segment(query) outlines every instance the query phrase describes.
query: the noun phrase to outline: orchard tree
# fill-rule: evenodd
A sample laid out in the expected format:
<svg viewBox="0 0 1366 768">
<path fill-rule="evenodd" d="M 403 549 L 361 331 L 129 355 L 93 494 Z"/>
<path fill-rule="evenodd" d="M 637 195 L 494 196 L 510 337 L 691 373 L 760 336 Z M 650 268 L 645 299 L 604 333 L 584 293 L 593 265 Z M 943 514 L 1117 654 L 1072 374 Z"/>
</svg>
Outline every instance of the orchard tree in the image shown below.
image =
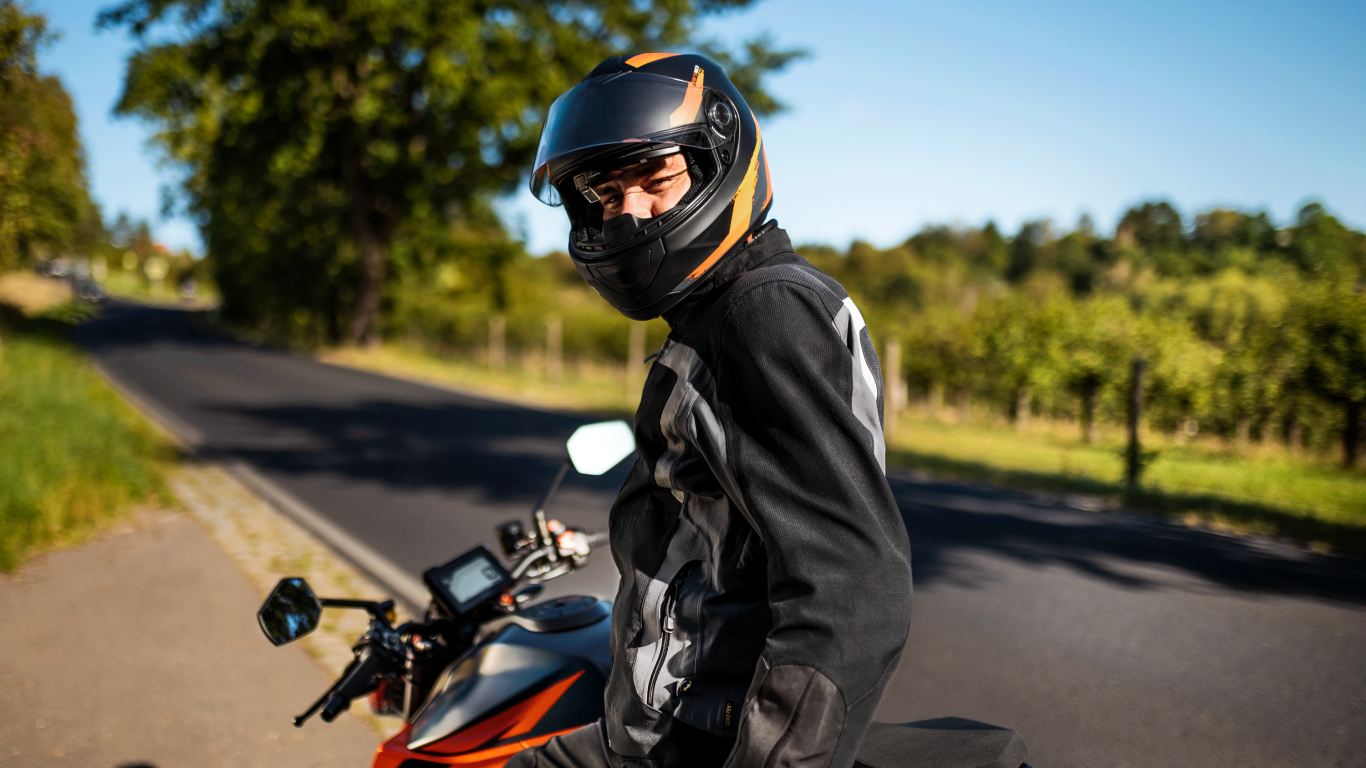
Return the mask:
<svg viewBox="0 0 1366 768">
<path fill-rule="evenodd" d="M 1366 269 L 1366 235 L 1350 230 L 1318 203 L 1310 203 L 1300 209 L 1296 226 L 1289 232 L 1290 238 L 1288 250 L 1292 262 L 1307 274 L 1317 277 L 1349 279 L 1360 276 Z"/>
<path fill-rule="evenodd" d="M 1304 347 L 1301 358 L 1306 362 L 1304 376 L 1308 387 L 1320 397 L 1342 409 L 1343 416 L 1342 445 L 1343 465 L 1350 469 L 1356 466 L 1360 446 L 1363 416 L 1366 412 L 1366 295 L 1355 281 L 1317 282 L 1304 290 L 1298 298 L 1292 314 L 1299 324 L 1299 338 Z"/>
<path fill-rule="evenodd" d="M 239 321 L 300 325 L 352 343 L 374 342 L 391 252 L 397 242 L 438 240 L 449 227 L 499 229 L 488 201 L 524 182 L 547 105 L 602 59 L 614 53 L 696 47 L 695 30 L 701 16 L 748 4 L 749 0 L 586 0 L 535 2 L 523 0 L 131 0 L 100 15 L 101 26 L 126 28 L 144 44 L 130 61 L 118 113 L 142 117 L 160 128 L 155 139 L 170 160 L 185 167 L 184 203 L 200 222 L 208 249 L 216 257 L 226 313 Z M 734 57 L 712 47 L 761 114 L 781 107 L 761 88 L 762 77 L 798 56 L 758 37 Z M 153 30 L 179 24 L 171 42 Z"/>
</svg>

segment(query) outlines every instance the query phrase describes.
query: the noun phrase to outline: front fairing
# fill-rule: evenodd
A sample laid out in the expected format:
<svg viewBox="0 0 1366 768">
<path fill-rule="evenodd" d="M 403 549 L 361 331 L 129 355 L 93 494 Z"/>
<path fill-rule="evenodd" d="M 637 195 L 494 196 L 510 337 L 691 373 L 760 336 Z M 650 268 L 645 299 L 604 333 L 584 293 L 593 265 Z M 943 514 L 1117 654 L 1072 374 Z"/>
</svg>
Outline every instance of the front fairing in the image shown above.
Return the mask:
<svg viewBox="0 0 1366 768">
<path fill-rule="evenodd" d="M 485 750 L 589 724 L 603 715 L 603 696 L 610 667 L 610 620 L 605 618 L 589 625 L 561 632 L 534 632 L 514 622 L 498 630 L 450 665 L 441 676 L 424 706 L 412 718 L 406 743 L 407 749 L 429 753 L 452 754 Z"/>
</svg>

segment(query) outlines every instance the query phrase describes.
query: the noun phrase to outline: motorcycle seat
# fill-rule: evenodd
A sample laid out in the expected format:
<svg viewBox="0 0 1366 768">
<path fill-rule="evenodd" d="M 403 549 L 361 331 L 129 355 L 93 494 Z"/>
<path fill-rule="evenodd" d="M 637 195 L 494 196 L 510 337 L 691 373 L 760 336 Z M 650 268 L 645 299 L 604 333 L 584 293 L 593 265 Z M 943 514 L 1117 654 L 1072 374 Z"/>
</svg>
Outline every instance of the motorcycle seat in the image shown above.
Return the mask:
<svg viewBox="0 0 1366 768">
<path fill-rule="evenodd" d="M 1015 731 L 963 718 L 949 717 L 902 724 L 873 722 L 859 748 L 855 764 L 856 768 L 1020 768 L 1027 755 L 1027 747 L 1023 738 Z"/>
</svg>

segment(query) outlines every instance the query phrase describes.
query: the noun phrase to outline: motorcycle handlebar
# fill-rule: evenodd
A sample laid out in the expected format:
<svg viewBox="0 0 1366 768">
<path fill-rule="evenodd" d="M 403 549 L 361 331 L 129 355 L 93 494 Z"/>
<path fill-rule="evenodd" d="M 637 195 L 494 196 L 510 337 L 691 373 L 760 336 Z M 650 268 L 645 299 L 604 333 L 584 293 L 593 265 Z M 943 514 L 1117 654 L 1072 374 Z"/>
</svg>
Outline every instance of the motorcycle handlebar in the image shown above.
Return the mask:
<svg viewBox="0 0 1366 768">
<path fill-rule="evenodd" d="M 343 679 L 338 685 L 320 712 L 322 721 L 330 723 L 341 713 L 348 709 L 352 700 L 368 692 L 375 676 L 383 670 L 386 664 L 385 657 L 368 646 L 358 652 L 357 656 L 348 667 Z"/>
</svg>

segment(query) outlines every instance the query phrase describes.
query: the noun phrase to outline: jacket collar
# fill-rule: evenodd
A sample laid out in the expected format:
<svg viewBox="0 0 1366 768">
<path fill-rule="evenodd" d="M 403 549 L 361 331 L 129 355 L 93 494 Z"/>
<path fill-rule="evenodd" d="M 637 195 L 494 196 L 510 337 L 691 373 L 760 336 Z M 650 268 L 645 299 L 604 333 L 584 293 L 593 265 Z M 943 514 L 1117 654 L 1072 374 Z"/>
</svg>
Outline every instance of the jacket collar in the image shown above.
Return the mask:
<svg viewBox="0 0 1366 768">
<path fill-rule="evenodd" d="M 795 253 L 790 239 L 785 231 L 777 227 L 777 222 L 772 220 L 758 229 L 758 233 L 751 241 L 742 244 L 722 258 L 685 298 L 662 315 L 672 330 L 678 327 L 705 298 L 726 286 L 739 276 L 760 266 L 782 253 Z"/>
</svg>

